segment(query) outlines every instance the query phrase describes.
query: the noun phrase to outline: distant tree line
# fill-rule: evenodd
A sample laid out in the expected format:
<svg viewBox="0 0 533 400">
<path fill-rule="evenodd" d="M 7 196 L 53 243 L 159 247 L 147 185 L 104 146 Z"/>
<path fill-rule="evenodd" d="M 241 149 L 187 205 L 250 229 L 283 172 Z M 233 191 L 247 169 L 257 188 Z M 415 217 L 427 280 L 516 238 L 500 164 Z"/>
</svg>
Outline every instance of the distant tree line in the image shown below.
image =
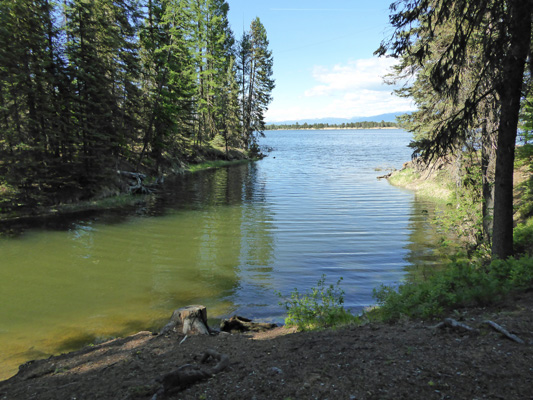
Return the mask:
<svg viewBox="0 0 533 400">
<path fill-rule="evenodd" d="M 28 201 L 60 196 L 91 197 L 115 180 L 118 169 L 149 172 L 152 176 L 173 169 L 183 161 L 193 159 L 201 146 L 215 139 L 227 147 L 252 148 L 264 128 L 263 116 L 270 101 L 274 82 L 272 78 L 272 57 L 266 31 L 258 17 L 237 41 L 228 23 L 228 3 L 223 0 L 64 0 L 60 2 L 49 0 L 2 0 L 0 6 L 0 186 L 11 188 Z"/>
<path fill-rule="evenodd" d="M 290 130 L 313 129 L 317 130 L 326 129 L 362 129 L 385 128 L 396 128 L 400 125 L 394 122 L 387 122 L 383 121 L 379 122 L 367 121 L 361 122 L 354 122 L 338 124 L 320 123 L 316 123 L 310 124 L 306 123 L 300 124 L 297 122 L 294 124 L 269 124 L 265 126 L 265 130 Z"/>
</svg>

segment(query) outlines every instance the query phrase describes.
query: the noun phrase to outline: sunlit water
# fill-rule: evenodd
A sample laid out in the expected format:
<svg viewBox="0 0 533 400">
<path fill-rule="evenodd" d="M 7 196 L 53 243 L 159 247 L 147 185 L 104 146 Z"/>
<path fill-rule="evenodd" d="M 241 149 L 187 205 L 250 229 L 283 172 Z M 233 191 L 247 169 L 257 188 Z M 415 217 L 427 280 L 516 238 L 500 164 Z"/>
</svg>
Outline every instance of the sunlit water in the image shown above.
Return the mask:
<svg viewBox="0 0 533 400">
<path fill-rule="evenodd" d="M 32 222 L 32 227 L 25 226 L 22 233 L 0 240 L 0 379 L 10 376 L 21 362 L 73 349 L 88 343 L 145 329 L 156 330 L 164 324 L 174 309 L 191 304 L 205 304 L 210 317 L 226 317 L 235 313 L 256 319 L 283 322 L 283 311 L 276 292 L 287 295 L 296 287 L 301 293 L 316 285 L 323 273 L 330 284 L 343 277 L 346 306 L 356 312 L 373 303 L 372 289 L 381 284 L 391 284 L 402 280 L 417 264 L 430 265 L 435 262 L 433 230 L 427 220 L 429 204 L 415 200 L 414 193 L 393 187 L 386 181 L 375 178 L 388 172 L 378 169 L 399 167 L 410 158 L 409 134 L 398 130 L 344 130 L 340 131 L 270 131 L 260 143 L 270 151 L 267 158 L 255 163 L 199 173 L 168 182 L 162 194 L 128 213 L 88 213 L 65 219 L 51 218 Z"/>
</svg>

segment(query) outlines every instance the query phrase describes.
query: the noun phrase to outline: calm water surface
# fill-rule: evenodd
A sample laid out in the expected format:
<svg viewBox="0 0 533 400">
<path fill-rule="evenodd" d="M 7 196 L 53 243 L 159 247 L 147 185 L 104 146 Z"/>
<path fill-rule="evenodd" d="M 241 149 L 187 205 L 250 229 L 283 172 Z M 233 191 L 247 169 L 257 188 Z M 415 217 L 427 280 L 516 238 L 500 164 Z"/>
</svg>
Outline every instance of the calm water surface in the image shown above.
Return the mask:
<svg viewBox="0 0 533 400">
<path fill-rule="evenodd" d="M 431 204 L 417 201 L 413 193 L 393 187 L 375 178 L 387 172 L 375 169 L 398 168 L 410 158 L 409 134 L 398 130 L 344 130 L 339 131 L 270 131 L 260 143 L 270 150 L 268 158 L 255 163 L 199 173 L 168 182 L 161 194 L 127 213 L 86 213 L 67 219 L 50 218 L 32 222 L 32 226 L 8 226 L 21 233 L 0 240 L 0 379 L 10 376 L 21 362 L 73 349 L 88 343 L 145 329 L 157 329 L 165 323 L 175 308 L 195 303 L 206 304 L 210 317 L 227 317 L 234 313 L 253 318 L 282 322 L 284 315 L 275 291 L 288 294 L 296 287 L 301 293 L 315 285 L 323 273 L 330 284 L 342 277 L 347 307 L 355 311 L 372 304 L 372 289 L 381 284 L 392 284 L 417 271 L 417 265 L 435 264 L 433 231 L 427 219 Z"/>
</svg>

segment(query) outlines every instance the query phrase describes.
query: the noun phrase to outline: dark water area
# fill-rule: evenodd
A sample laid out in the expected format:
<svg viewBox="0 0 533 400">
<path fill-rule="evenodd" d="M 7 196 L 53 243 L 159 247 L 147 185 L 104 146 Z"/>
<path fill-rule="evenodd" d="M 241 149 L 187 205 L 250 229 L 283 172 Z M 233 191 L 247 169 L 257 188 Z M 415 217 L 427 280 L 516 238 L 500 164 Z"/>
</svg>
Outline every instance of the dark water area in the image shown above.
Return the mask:
<svg viewBox="0 0 533 400">
<path fill-rule="evenodd" d="M 87 343 L 144 329 L 157 329 L 168 319 L 174 309 L 196 303 L 207 305 L 209 317 L 220 318 L 235 314 L 267 321 L 282 322 L 284 317 L 276 291 L 288 295 L 296 287 L 301 293 L 314 286 L 324 273 L 328 283 L 334 283 L 342 276 L 346 307 L 356 312 L 373 303 L 372 289 L 382 284 L 392 284 L 439 264 L 436 233 L 428 220 L 433 204 L 417 199 L 412 192 L 393 187 L 385 180 L 377 180 L 389 168 L 399 168 L 410 159 L 409 134 L 399 130 L 341 130 L 337 131 L 273 131 L 261 140 L 261 145 L 269 150 L 268 157 L 258 162 L 196 173 L 168 180 L 157 195 L 149 197 L 136 206 L 118 211 L 92 212 L 6 223 L 1 228 L 13 234 L 0 238 L 0 379 L 16 373 L 16 366 L 26 360 L 73 349 Z"/>
</svg>

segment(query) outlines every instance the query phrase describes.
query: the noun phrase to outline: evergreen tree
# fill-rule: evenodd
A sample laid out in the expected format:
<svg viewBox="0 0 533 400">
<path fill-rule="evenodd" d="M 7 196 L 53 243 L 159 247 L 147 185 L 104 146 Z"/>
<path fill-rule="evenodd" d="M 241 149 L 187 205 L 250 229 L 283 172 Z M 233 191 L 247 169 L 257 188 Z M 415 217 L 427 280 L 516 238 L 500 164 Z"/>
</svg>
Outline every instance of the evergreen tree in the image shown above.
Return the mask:
<svg viewBox="0 0 533 400">
<path fill-rule="evenodd" d="M 115 173 L 118 158 L 138 125 L 138 117 L 132 108 L 138 104 L 140 93 L 136 87 L 139 68 L 135 38 L 137 34 L 136 22 L 138 17 L 136 1 L 127 1 L 97 0 L 89 2 L 82 0 L 75 0 L 66 4 L 68 73 L 72 77 L 70 90 L 74 128 L 70 131 L 78 148 L 79 172 L 79 183 L 86 188 L 98 188 L 100 181 L 109 180 Z"/>
<path fill-rule="evenodd" d="M 0 1 L 0 108 L 2 136 L 0 142 L 0 153 L 2 157 L 0 172 L 13 186 L 18 186 L 27 201 L 39 199 L 58 183 L 54 176 L 52 169 L 55 164 L 53 158 L 59 157 L 61 125 L 57 115 L 59 111 L 61 90 L 59 74 L 60 70 L 60 55 L 58 51 L 58 32 L 53 20 L 53 6 L 47 1 Z"/>
<path fill-rule="evenodd" d="M 190 136 L 193 107 L 192 98 L 194 90 L 193 71 L 188 43 L 185 38 L 187 21 L 182 2 L 161 1 L 151 0 L 148 5 L 148 14 L 142 30 L 141 36 L 144 71 L 143 90 L 146 95 L 142 143 L 142 149 L 137 165 L 137 169 L 149 151 L 150 159 L 154 162 L 153 169 L 157 175 L 162 164 L 173 158 L 180 156 L 183 150 L 181 142 L 184 137 Z"/>
<path fill-rule="evenodd" d="M 221 89 L 221 94 L 219 98 L 220 105 L 219 109 L 220 115 L 219 119 L 222 123 L 219 129 L 224 140 L 226 155 L 228 158 L 229 146 L 237 147 L 241 147 L 242 145 L 240 133 L 241 128 L 240 119 L 240 109 L 238 96 L 239 94 L 239 87 L 236 78 L 236 71 L 234 65 L 234 58 L 228 66 L 225 78 L 224 85 Z"/>
<path fill-rule="evenodd" d="M 191 37 L 195 67 L 197 72 L 196 85 L 197 89 L 196 98 L 197 123 L 196 130 L 196 139 L 198 143 L 210 140 L 216 136 L 223 122 L 219 120 L 220 114 L 220 92 L 224 84 L 225 74 L 232 57 L 233 33 L 230 28 L 227 16 L 229 9 L 228 4 L 223 0 L 190 0 L 189 13 L 191 17 Z"/>
<path fill-rule="evenodd" d="M 453 113 L 436 126 L 435 134 L 429 139 L 418 141 L 417 146 L 428 157 L 445 154 L 460 142 L 464 142 L 467 134 L 484 109 L 483 104 L 490 96 L 497 104 L 497 122 L 493 239 L 492 252 L 494 258 L 506 258 L 512 254 L 513 207 L 512 200 L 514 153 L 521 94 L 526 60 L 531 38 L 533 3 L 528 0 L 483 1 L 461 0 L 451 2 L 443 0 L 420 0 L 415 2 L 399 1 L 392 5 L 391 23 L 397 29 L 391 40 L 382 44 L 377 53 L 383 55 L 389 53 L 396 56 L 408 55 L 413 61 L 412 65 L 422 65 L 429 60 L 433 62 L 427 71 L 427 81 L 433 91 L 456 107 Z M 437 53 L 433 46 L 442 26 L 454 28 L 450 39 Z M 482 68 L 474 74 L 468 75 L 472 61 L 471 54 L 475 54 L 480 58 L 474 63 Z M 465 77 L 472 80 L 465 84 Z M 404 8 L 398 11 L 400 4 Z"/>
<path fill-rule="evenodd" d="M 401 118 L 404 128 L 413 133 L 415 140 L 410 144 L 415 150 L 415 155 L 420 155 L 427 161 L 446 152 L 449 159 L 464 160 L 477 156 L 477 149 L 481 149 L 480 160 L 483 198 L 480 202 L 483 215 L 483 237 L 487 244 L 491 244 L 495 154 L 493 150 L 497 123 L 495 117 L 498 113 L 498 105 L 487 74 L 481 78 L 477 75 L 484 69 L 480 63 L 480 35 L 473 35 L 468 45 L 469 65 L 460 72 L 461 86 L 455 98 L 449 98 L 449 93 L 437 91 L 431 83 L 431 72 L 434 65 L 442 55 L 443 50 L 449 46 L 456 33 L 454 24 L 449 22 L 434 28 L 435 35 L 432 40 L 425 38 L 426 30 L 420 29 L 420 36 L 412 51 L 402 55 L 400 63 L 394 68 L 395 73 L 391 74 L 393 81 L 415 76 L 413 83 L 395 92 L 400 96 L 412 98 L 416 102 L 418 110 Z M 456 134 L 445 147 L 445 151 L 438 148 L 441 142 L 436 138 L 451 120 L 458 125 Z M 464 118 L 465 102 L 471 96 L 480 96 L 484 100 L 477 102 L 476 116 Z M 427 46 L 429 50 L 424 63 L 418 63 L 415 56 L 421 46 Z"/>
<path fill-rule="evenodd" d="M 116 170 L 125 168 L 149 171 L 155 174 L 171 169 L 185 159 L 195 157 L 192 140 L 202 143 L 221 134 L 228 148 L 244 144 L 237 138 L 240 131 L 233 34 L 226 17 L 230 6 L 223 0 L 64 0 L 60 2 L 49 0 L 0 0 L 0 180 L 18 189 L 29 203 L 47 199 L 56 202 L 94 196 L 106 186 L 118 185 Z"/>
<path fill-rule="evenodd" d="M 240 75 L 241 98 L 243 133 L 243 140 L 246 147 L 248 148 L 256 143 L 256 137 L 254 134 L 262 135 L 265 129 L 264 114 L 267 110 L 268 106 L 272 99 L 271 93 L 275 86 L 274 80 L 272 79 L 273 69 L 273 59 L 272 54 L 268 47 L 269 44 L 266 30 L 258 17 L 252 21 L 249 32 L 244 33 L 237 52 L 238 56 L 238 68 Z"/>
</svg>

